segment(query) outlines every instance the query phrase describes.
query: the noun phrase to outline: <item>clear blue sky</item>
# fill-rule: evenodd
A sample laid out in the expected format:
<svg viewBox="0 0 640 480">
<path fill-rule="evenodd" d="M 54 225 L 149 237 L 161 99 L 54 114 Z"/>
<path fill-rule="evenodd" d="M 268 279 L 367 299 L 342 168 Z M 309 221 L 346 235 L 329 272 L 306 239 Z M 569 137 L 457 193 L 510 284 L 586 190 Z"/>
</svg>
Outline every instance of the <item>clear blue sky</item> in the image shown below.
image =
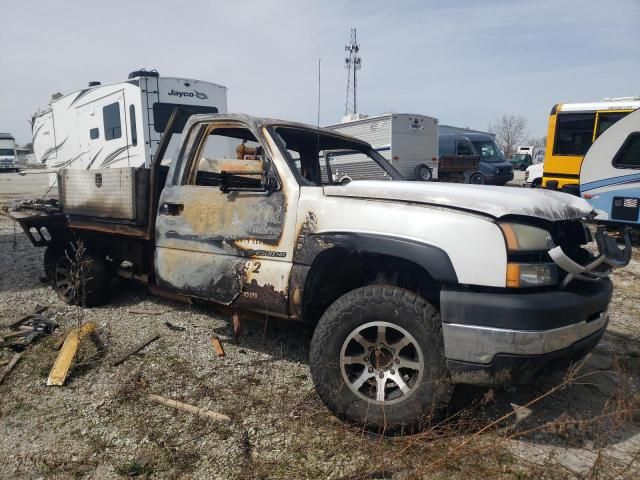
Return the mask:
<svg viewBox="0 0 640 480">
<path fill-rule="evenodd" d="M 359 107 L 364 114 L 391 111 L 420 113 L 437 117 L 443 123 L 482 129 L 505 112 L 526 116 L 532 136 L 545 136 L 548 111 L 555 102 L 593 101 L 608 96 L 640 95 L 640 0 L 439 1 L 317 1 L 291 0 L 219 2 L 194 0 L 187 2 L 111 0 L 107 2 L 73 1 L 68 2 L 5 0 L 2 5 L 0 99 L 0 131 L 12 131 L 21 144 L 30 140 L 29 117 L 37 108 L 44 108 L 53 92 L 67 93 L 84 87 L 89 80 L 112 82 L 126 79 L 128 72 L 142 67 L 159 69 L 160 73 L 208 80 L 229 86 L 229 110 L 315 123 L 317 98 L 317 59 L 322 57 L 322 95 L 321 124 L 337 123 L 344 112 L 346 81 L 344 50 L 351 26 L 357 26 L 363 64 L 359 80 Z"/>
</svg>

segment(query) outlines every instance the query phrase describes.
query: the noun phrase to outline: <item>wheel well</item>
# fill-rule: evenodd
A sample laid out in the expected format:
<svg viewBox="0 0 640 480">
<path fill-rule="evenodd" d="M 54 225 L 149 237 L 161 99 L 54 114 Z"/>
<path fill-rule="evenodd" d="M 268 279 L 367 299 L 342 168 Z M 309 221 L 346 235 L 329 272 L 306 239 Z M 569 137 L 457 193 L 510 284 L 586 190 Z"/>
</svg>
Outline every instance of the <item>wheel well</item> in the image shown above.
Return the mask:
<svg viewBox="0 0 640 480">
<path fill-rule="evenodd" d="M 375 284 L 388 284 L 405 288 L 421 296 L 439 308 L 440 284 L 422 267 L 410 261 L 388 255 L 348 251 L 341 248 L 335 248 L 322 253 L 315 259 L 305 282 L 302 317 L 306 323 L 315 324 L 327 308 L 341 296 L 352 290 L 363 286 Z"/>
</svg>

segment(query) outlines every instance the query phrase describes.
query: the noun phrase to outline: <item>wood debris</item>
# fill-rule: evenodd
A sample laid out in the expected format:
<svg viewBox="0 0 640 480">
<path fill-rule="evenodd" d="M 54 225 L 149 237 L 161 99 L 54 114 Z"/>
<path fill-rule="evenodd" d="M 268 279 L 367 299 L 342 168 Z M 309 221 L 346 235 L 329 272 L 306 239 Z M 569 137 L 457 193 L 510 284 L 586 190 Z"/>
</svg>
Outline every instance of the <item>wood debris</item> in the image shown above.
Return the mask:
<svg viewBox="0 0 640 480">
<path fill-rule="evenodd" d="M 214 348 L 216 352 L 216 355 L 219 357 L 225 356 L 225 352 L 219 339 L 217 336 L 213 336 L 215 337 L 211 337 L 211 343 Z"/>
<path fill-rule="evenodd" d="M 157 395 L 149 394 L 148 399 L 153 402 L 181 410 L 203 417 L 210 418 L 214 420 L 227 423 L 231 422 L 231 418 L 227 416 L 210 410 L 205 408 L 201 408 L 188 404 Z"/>
<path fill-rule="evenodd" d="M 143 349 L 148 345 L 159 338 L 160 338 L 160 335 L 156 333 L 148 337 L 142 342 L 129 350 L 112 363 L 112 366 L 116 366 L 122 363 L 131 356 L 137 353 Z"/>
<path fill-rule="evenodd" d="M 237 311 L 232 312 L 232 325 L 234 338 L 237 342 L 240 337 L 242 334 L 242 321 Z"/>
<path fill-rule="evenodd" d="M 165 313 L 165 311 L 153 310 L 132 309 L 129 309 L 128 312 L 133 314 L 148 315 L 161 315 Z"/>
<path fill-rule="evenodd" d="M 21 352 L 14 354 L 14 355 L 11 360 L 8 364 L 3 370 L 0 374 L 0 384 L 1 384 L 6 376 L 13 368 L 19 360 L 23 354 L 25 352 Z"/>
<path fill-rule="evenodd" d="M 166 327 L 173 331 L 185 331 L 186 329 L 186 328 L 181 326 L 175 325 L 167 321 L 165 321 L 164 324 Z"/>
<path fill-rule="evenodd" d="M 78 349 L 79 343 L 82 338 L 96 329 L 95 323 L 87 322 L 79 328 L 75 328 L 68 334 L 51 370 L 47 382 L 47 386 L 62 386 L 66 379 L 69 369 Z"/>
</svg>

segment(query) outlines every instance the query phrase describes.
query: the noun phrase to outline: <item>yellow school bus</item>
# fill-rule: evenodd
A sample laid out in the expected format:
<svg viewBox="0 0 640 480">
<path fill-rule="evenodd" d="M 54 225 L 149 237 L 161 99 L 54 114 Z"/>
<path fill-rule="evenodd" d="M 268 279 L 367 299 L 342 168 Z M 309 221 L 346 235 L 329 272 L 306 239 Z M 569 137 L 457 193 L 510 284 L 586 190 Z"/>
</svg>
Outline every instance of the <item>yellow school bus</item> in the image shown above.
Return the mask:
<svg viewBox="0 0 640 480">
<path fill-rule="evenodd" d="M 545 153 L 542 185 L 546 188 L 558 189 L 579 195 L 579 177 L 582 160 L 595 139 L 609 127 L 632 111 L 640 108 L 640 97 L 622 97 L 620 98 L 609 98 L 596 102 L 555 104 L 552 109 L 549 118 L 547 142 Z"/>
</svg>

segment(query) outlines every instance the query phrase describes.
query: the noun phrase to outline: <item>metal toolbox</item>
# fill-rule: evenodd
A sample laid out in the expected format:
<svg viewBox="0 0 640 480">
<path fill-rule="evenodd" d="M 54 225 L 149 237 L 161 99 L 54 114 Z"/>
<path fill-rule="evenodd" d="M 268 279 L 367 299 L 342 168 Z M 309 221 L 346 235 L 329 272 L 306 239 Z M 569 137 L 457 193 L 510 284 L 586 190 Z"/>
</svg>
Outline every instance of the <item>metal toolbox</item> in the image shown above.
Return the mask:
<svg viewBox="0 0 640 480">
<path fill-rule="evenodd" d="M 145 168 L 128 168 L 114 168 L 82 170 L 78 169 L 64 169 L 58 172 L 59 197 L 61 201 L 63 214 L 71 216 L 95 217 L 99 218 L 129 221 L 136 224 L 145 223 L 147 219 L 150 171 Z"/>
</svg>

